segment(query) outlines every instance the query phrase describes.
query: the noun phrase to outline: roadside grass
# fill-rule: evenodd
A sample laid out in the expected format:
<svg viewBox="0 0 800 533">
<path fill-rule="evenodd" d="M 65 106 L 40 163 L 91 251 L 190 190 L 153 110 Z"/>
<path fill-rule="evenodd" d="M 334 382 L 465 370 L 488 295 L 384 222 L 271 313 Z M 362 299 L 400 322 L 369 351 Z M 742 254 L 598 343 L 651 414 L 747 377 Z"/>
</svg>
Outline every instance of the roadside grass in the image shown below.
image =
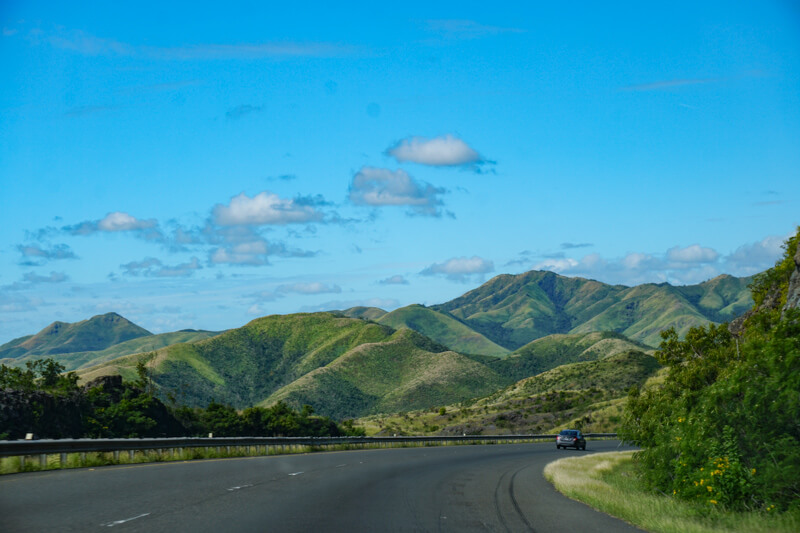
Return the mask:
<svg viewBox="0 0 800 533">
<path fill-rule="evenodd" d="M 0 458 L 0 475 L 51 470 L 172 461 L 185 461 L 211 459 L 317 453 L 323 452 L 376 449 L 468 445 L 487 445 L 500 444 L 496 439 L 487 438 L 487 441 L 440 441 L 356 443 L 347 443 L 315 446 L 295 444 L 276 445 L 230 446 L 225 445 L 208 447 L 174 448 L 135 451 L 106 452 L 66 453 L 63 457 L 59 454 L 48 454 L 44 456 L 16 456 Z M 524 442 L 534 442 L 539 439 L 532 439 Z"/>
<path fill-rule="evenodd" d="M 800 530 L 800 515 L 787 513 L 781 514 L 771 514 L 767 512 L 735 513 L 708 506 L 676 500 L 667 496 L 647 491 L 638 480 L 632 459 L 634 451 L 601 453 L 561 459 L 547 465 L 543 474 L 559 491 L 571 498 L 649 531 L 661 533 L 700 533 L 726 531 L 737 533 L 794 533 Z"/>
</svg>

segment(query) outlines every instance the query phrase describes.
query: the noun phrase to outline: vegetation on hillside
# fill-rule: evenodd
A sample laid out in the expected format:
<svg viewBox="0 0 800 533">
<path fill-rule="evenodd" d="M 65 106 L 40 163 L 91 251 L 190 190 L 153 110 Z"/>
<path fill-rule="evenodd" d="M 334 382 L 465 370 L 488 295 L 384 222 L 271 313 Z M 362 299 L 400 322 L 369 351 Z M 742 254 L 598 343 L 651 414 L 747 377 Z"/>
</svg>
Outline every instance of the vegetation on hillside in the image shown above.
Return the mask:
<svg viewBox="0 0 800 533">
<path fill-rule="evenodd" d="M 64 367 L 51 358 L 28 362 L 25 369 L 0 365 L 0 439 L 20 439 L 30 432 L 40 438 L 116 438 L 204 436 L 210 433 L 219 436 L 334 436 L 363 434 L 363 430 L 353 427 L 352 421 L 339 425 L 328 418 L 315 416 L 310 405 L 296 411 L 284 403 L 278 403 L 268 408 L 252 407 L 239 412 L 229 406 L 212 401 L 206 408 L 166 405 L 154 395 L 155 389 L 143 358 L 137 366 L 137 380 L 126 383 L 118 376 L 107 376 L 82 387 L 78 387 L 78 377 L 74 372 L 63 373 Z"/>
<path fill-rule="evenodd" d="M 752 287 L 756 307 L 746 320 L 740 335 L 733 335 L 726 324 L 692 328 L 682 341 L 675 329 L 666 330 L 656 357 L 670 369 L 662 386 L 632 391 L 627 403 L 624 435 L 627 440 L 644 448 L 637 456 L 642 477 L 650 488 L 684 499 L 736 510 L 787 511 L 800 512 L 800 309 L 784 309 L 790 276 L 794 269 L 800 230 L 785 245 L 786 253 L 774 268 L 754 278 Z"/>
<path fill-rule="evenodd" d="M 747 286 L 750 279 L 723 275 L 700 284 L 688 286 L 672 286 L 668 284 L 646 284 L 633 287 L 606 284 L 592 280 L 565 277 L 551 272 L 533 271 L 518 275 L 500 275 L 481 286 L 452 301 L 430 308 L 444 314 L 448 314 L 501 346 L 514 350 L 538 338 L 557 333 L 584 333 L 594 331 L 615 331 L 631 339 L 653 346 L 658 346 L 660 330 L 674 326 L 682 335 L 692 326 L 732 319 L 750 307 L 752 302 Z"/>
<path fill-rule="evenodd" d="M 421 333 L 454 351 L 464 354 L 475 354 L 500 357 L 507 355 L 511 350 L 498 345 L 454 318 L 448 315 L 420 305 L 416 304 L 397 309 L 380 317 L 377 321 L 382 324 L 390 326 L 395 329 L 405 327 Z"/>
<path fill-rule="evenodd" d="M 28 355 L 50 356 L 65 353 L 101 350 L 131 339 L 153 335 L 149 332 L 115 313 L 108 313 L 96 316 L 89 319 L 75 323 L 54 322 L 35 335 L 19 338 L 0 346 L 0 358 L 17 358 Z"/>
<path fill-rule="evenodd" d="M 622 351 L 597 360 L 563 365 L 539 375 L 527 378 L 483 397 L 428 409 L 404 411 L 394 415 L 375 415 L 358 419 L 358 424 L 366 427 L 368 433 L 409 435 L 432 434 L 458 435 L 465 434 L 483 434 L 546 433 L 566 427 L 574 427 L 593 432 L 615 432 L 621 421 L 622 407 L 627 391 L 631 386 L 640 385 L 657 373 L 661 367 L 652 356 L 639 351 Z"/>
</svg>

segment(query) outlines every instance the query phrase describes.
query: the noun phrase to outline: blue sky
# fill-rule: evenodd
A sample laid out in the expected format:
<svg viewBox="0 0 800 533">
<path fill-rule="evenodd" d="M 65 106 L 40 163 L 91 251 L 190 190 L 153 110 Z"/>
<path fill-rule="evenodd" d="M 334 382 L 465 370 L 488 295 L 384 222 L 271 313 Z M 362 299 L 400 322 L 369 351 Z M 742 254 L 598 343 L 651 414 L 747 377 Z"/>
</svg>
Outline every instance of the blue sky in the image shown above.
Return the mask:
<svg viewBox="0 0 800 533">
<path fill-rule="evenodd" d="M 37 331 L 54 320 L 73 322 L 113 310 L 154 332 L 237 327 L 261 315 L 373 305 L 389 309 L 412 303 L 437 304 L 458 296 L 497 274 L 541 269 L 628 285 L 646 282 L 697 283 L 723 273 L 746 276 L 770 267 L 781 253 L 780 243 L 800 224 L 800 6 L 789 1 L 580 4 L 518 3 L 288 4 L 228 2 L 209 10 L 192 3 L 24 2 L 2 0 L 0 14 L 0 342 Z"/>
</svg>

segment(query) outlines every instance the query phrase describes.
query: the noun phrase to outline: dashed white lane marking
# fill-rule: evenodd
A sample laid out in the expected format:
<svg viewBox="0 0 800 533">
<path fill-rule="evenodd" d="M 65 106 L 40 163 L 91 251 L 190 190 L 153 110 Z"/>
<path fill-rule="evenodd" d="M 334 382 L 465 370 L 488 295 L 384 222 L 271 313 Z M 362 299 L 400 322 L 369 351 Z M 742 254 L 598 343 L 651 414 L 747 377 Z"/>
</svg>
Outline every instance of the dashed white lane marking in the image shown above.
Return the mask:
<svg viewBox="0 0 800 533">
<path fill-rule="evenodd" d="M 341 464 L 339 465 L 338 465 L 334 468 L 340 468 L 348 465 L 346 464 Z"/>
<path fill-rule="evenodd" d="M 300 471 L 302 472 L 298 472 L 287 474 L 290 476 L 295 476 L 303 474 L 304 472 Z"/>
<path fill-rule="evenodd" d="M 225 490 L 229 491 L 233 491 L 238 490 L 245 488 L 251 487 L 254 485 L 252 484 L 247 484 L 245 485 L 232 487 Z"/>
<path fill-rule="evenodd" d="M 101 526 L 106 527 L 112 527 L 140 518 L 144 517 L 149 515 L 151 513 L 144 513 L 137 516 L 125 519 L 110 522 L 103 524 L 101 524 Z"/>
</svg>

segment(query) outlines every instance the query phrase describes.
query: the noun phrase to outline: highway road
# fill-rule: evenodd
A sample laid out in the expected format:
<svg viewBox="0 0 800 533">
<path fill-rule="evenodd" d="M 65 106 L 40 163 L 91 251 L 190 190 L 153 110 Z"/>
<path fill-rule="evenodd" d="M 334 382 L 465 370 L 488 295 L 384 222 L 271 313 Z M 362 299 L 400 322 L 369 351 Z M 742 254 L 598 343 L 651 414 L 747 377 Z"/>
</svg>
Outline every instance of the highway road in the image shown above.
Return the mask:
<svg viewBox="0 0 800 533">
<path fill-rule="evenodd" d="M 388 449 L 105 467 L 8 475 L 0 478 L 0 532 L 86 531 L 199 532 L 294 532 L 473 531 L 514 532 L 534 531 L 627 532 L 640 530 L 559 495 L 542 476 L 544 465 L 558 458 L 622 449 L 616 441 L 589 441 L 587 451 L 557 450 L 552 443 Z"/>
</svg>

